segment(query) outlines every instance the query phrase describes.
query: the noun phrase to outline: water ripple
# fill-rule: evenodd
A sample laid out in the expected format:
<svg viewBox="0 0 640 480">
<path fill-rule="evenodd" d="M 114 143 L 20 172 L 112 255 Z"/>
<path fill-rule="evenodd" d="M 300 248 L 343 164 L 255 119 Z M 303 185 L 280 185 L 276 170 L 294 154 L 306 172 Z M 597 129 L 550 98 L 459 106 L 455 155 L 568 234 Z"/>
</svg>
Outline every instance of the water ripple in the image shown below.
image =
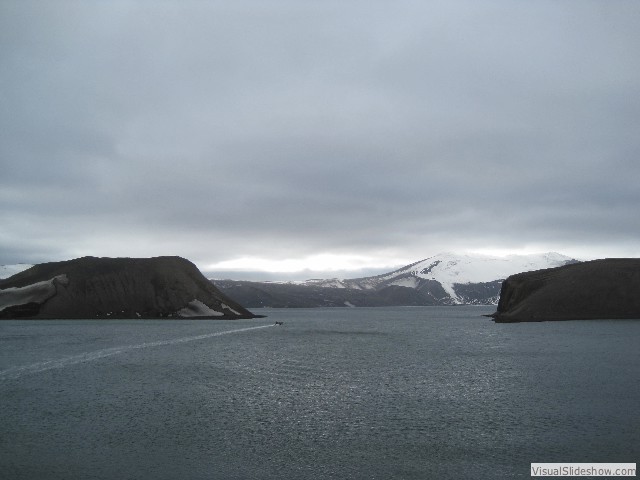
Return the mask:
<svg viewBox="0 0 640 480">
<path fill-rule="evenodd" d="M 62 368 L 103 358 L 135 350 L 154 347 L 173 345 L 195 341 L 230 334 L 271 327 L 274 325 L 262 325 L 225 331 L 171 339 L 142 343 L 140 344 L 112 347 L 65 357 L 58 359 L 44 361 L 31 364 L 13 367 L 0 371 L 0 380 L 13 380 L 27 374 L 37 373 L 53 369 Z"/>
</svg>

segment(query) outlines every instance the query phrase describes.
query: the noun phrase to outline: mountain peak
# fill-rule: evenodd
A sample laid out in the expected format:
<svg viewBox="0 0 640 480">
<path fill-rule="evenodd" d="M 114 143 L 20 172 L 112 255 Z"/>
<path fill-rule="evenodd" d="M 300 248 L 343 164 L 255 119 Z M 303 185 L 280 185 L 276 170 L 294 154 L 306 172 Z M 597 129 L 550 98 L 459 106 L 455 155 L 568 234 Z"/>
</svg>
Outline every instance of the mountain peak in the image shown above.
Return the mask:
<svg viewBox="0 0 640 480">
<path fill-rule="evenodd" d="M 539 254 L 496 256 L 477 254 L 456 254 L 446 252 L 434 256 L 411 266 L 408 272 L 423 280 L 433 280 L 439 282 L 455 303 L 464 303 L 456 291 L 455 285 L 477 283 L 483 283 L 506 279 L 510 275 L 522 272 L 560 266 L 576 261 L 569 257 L 552 252 Z"/>
<path fill-rule="evenodd" d="M 376 290 L 391 286 L 408 287 L 416 289 L 422 288 L 426 282 L 438 282 L 454 304 L 466 303 L 465 295 L 459 293 L 460 285 L 479 284 L 501 281 L 516 273 L 560 266 L 577 261 L 570 257 L 554 252 L 534 254 L 498 256 L 470 253 L 458 253 L 445 251 L 385 274 L 370 277 L 340 280 L 335 279 L 315 280 L 302 283 L 308 285 L 339 288 L 352 288 L 366 290 Z M 491 299 L 491 303 L 496 303 L 499 289 Z"/>
<path fill-rule="evenodd" d="M 314 279 L 303 282 L 270 283 L 260 282 L 222 281 L 214 282 L 227 294 L 249 307 L 291 307 L 358 306 L 444 305 L 465 304 L 486 305 L 497 304 L 503 280 L 515 273 L 549 268 L 577 262 L 569 257 L 553 252 L 529 255 L 494 256 L 470 253 L 457 254 L 452 252 L 442 252 L 388 273 L 368 277 L 345 279 Z"/>
</svg>

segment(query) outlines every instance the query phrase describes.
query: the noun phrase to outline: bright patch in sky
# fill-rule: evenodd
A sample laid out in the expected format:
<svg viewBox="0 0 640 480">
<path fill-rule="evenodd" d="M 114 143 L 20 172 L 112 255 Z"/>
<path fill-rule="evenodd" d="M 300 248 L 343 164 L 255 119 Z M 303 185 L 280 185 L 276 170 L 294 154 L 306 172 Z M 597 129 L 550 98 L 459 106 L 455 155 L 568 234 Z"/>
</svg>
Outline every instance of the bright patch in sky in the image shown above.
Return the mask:
<svg viewBox="0 0 640 480">
<path fill-rule="evenodd" d="M 319 254 L 306 257 L 280 260 L 276 260 L 254 257 L 244 257 L 212 264 L 207 266 L 206 270 L 236 270 L 259 271 L 282 272 L 300 272 L 305 270 L 322 271 L 355 270 L 374 267 L 381 267 L 379 259 L 371 257 L 350 255 L 324 254 Z M 391 259 L 396 261 L 389 264 L 389 266 L 402 265 L 409 263 L 402 259 Z"/>
</svg>

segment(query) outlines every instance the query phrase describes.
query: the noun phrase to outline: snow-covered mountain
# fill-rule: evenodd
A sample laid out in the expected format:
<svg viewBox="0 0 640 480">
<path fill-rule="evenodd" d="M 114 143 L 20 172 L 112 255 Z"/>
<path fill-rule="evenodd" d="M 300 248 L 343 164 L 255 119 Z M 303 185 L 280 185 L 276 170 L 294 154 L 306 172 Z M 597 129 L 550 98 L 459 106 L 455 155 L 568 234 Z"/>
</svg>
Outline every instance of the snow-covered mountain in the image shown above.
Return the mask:
<svg viewBox="0 0 640 480">
<path fill-rule="evenodd" d="M 523 272 L 555 267 L 576 261 L 572 258 L 553 252 L 539 254 L 521 255 L 511 255 L 502 257 L 473 254 L 457 254 L 446 252 L 428 258 L 389 273 L 377 276 L 354 279 L 344 279 L 310 280 L 304 283 L 310 285 L 337 288 L 352 288 L 369 290 L 392 286 L 419 288 L 428 280 L 438 282 L 455 304 L 465 303 L 463 294 L 458 291 L 465 285 L 486 283 L 505 280 L 509 275 Z"/>
<path fill-rule="evenodd" d="M 216 285 L 241 303 L 249 307 L 272 306 L 302 306 L 306 307 L 325 306 L 438 305 L 473 304 L 486 305 L 498 303 L 502 281 L 512 274 L 560 266 L 577 261 L 569 257 L 556 253 L 525 255 L 511 255 L 503 257 L 469 254 L 441 253 L 389 273 L 370 277 L 350 279 L 315 279 L 302 282 L 277 283 L 228 281 L 228 280 L 215 281 Z"/>
<path fill-rule="evenodd" d="M 29 268 L 34 265 L 28 264 L 14 264 L 12 265 L 0 265 L 0 279 L 8 278 Z"/>
</svg>

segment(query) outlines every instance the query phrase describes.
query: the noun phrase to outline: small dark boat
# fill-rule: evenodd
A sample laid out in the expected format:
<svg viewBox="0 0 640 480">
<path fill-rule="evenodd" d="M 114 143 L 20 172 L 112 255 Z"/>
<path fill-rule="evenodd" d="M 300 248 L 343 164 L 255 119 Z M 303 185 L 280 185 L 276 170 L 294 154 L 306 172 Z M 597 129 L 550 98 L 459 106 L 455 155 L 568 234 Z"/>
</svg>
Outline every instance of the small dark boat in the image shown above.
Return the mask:
<svg viewBox="0 0 640 480">
<path fill-rule="evenodd" d="M 283 325 L 284 322 L 280 321 L 276 321 L 274 325 Z"/>
</svg>

